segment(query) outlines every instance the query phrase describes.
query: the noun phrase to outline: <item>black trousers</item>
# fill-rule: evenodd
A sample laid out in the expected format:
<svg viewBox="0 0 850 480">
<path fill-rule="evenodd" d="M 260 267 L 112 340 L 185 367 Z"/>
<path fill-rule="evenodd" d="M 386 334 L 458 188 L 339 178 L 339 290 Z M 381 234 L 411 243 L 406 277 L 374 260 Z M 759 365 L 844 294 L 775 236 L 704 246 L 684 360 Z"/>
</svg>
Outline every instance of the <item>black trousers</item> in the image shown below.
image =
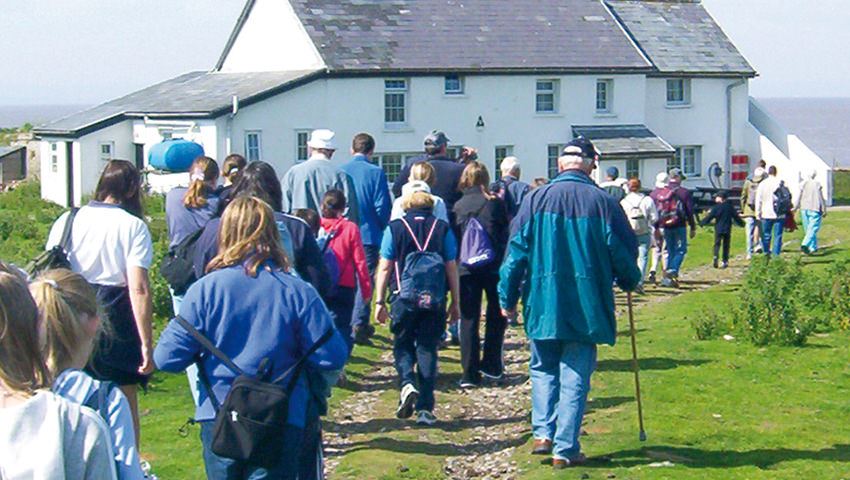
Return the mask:
<svg viewBox="0 0 850 480">
<path fill-rule="evenodd" d="M 503 345 L 507 320 L 501 313 L 498 296 L 499 275 L 494 273 L 473 273 L 460 277 L 460 299 L 461 319 L 459 331 L 463 380 L 475 383 L 481 382 L 481 370 L 491 375 L 497 376 L 503 374 Z M 482 293 L 487 295 L 487 303 L 485 333 L 483 352 L 482 357 L 479 329 L 481 315 Z"/>
<path fill-rule="evenodd" d="M 715 232 L 714 247 L 714 258 L 717 259 L 721 257 L 719 257 L 721 246 L 722 244 L 722 260 L 724 263 L 728 263 L 729 256 L 730 250 L 731 232 L 723 233 Z"/>
</svg>

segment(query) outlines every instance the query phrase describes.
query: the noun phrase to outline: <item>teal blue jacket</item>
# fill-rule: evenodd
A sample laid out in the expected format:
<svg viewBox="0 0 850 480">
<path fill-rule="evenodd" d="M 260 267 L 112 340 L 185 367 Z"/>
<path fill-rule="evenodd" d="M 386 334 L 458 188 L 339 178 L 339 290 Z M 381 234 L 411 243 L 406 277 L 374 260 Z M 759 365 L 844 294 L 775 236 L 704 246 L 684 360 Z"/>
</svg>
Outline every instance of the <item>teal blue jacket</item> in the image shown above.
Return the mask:
<svg viewBox="0 0 850 480">
<path fill-rule="evenodd" d="M 623 290 L 634 291 L 641 277 L 637 264 L 637 241 L 625 214 L 616 200 L 597 186 L 586 174 L 577 170 L 567 170 L 549 184 L 528 193 L 512 223 L 510 241 L 500 273 L 499 294 L 501 306 L 508 309 L 515 308 L 522 294 L 526 334 L 533 340 L 556 339 L 596 344 L 615 344 L 616 326 L 613 286 L 615 281 Z"/>
</svg>

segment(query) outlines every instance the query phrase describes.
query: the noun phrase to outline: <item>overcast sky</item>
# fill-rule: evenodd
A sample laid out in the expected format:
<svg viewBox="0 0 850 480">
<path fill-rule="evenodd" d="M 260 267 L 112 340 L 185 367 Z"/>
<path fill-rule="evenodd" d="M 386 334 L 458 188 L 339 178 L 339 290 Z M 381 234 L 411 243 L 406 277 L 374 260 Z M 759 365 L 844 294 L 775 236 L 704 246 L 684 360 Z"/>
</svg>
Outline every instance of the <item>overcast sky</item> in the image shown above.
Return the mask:
<svg viewBox="0 0 850 480">
<path fill-rule="evenodd" d="M 0 105 L 61 104 L 92 104 L 102 102 L 191 70 L 206 70 L 214 65 L 245 0 L 0 0 L 0 15 L 3 19 L 0 37 Z M 848 0 L 704 0 L 705 5 L 761 75 L 751 85 L 751 94 L 760 97 L 850 97 L 850 6 Z"/>
</svg>

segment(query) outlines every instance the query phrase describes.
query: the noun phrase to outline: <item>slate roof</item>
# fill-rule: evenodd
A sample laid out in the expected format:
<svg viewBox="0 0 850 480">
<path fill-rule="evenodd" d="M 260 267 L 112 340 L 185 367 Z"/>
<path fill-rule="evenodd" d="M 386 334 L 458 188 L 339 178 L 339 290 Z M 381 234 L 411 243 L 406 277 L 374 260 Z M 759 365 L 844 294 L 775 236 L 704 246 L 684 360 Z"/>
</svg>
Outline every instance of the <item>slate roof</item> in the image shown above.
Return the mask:
<svg viewBox="0 0 850 480">
<path fill-rule="evenodd" d="M 650 70 L 652 66 L 624 32 L 604 4 L 596 0 L 289 0 L 331 72 L 372 71 L 407 71 L 429 70 L 469 72 L 507 70 L 567 71 Z M 249 0 L 229 44 L 229 47 L 247 17 L 254 0 Z M 230 48 L 226 48 L 219 66 Z"/>
<path fill-rule="evenodd" d="M 175 116 L 195 118 L 214 118 L 232 109 L 232 96 L 237 95 L 241 105 L 248 105 L 285 90 L 313 78 L 316 72 L 304 71 L 260 72 L 238 73 L 193 72 L 182 75 L 86 110 L 43 125 L 35 129 L 35 133 L 42 135 L 71 135 L 78 136 L 124 119 L 128 117 L 156 116 Z"/>
<path fill-rule="evenodd" d="M 3 157 L 11 153 L 13 153 L 26 148 L 25 146 L 3 146 L 5 147 L 0 147 L 0 157 Z"/>
<path fill-rule="evenodd" d="M 755 76 L 756 72 L 701 4 L 693 0 L 606 0 L 627 31 L 640 46 L 661 73 L 705 74 Z"/>
<path fill-rule="evenodd" d="M 613 125 L 609 126 L 572 126 L 574 137 L 582 136 L 592 141 L 594 145 L 603 157 L 620 156 L 636 156 L 645 157 L 649 156 L 672 157 L 675 152 L 674 148 L 644 125 Z"/>
</svg>

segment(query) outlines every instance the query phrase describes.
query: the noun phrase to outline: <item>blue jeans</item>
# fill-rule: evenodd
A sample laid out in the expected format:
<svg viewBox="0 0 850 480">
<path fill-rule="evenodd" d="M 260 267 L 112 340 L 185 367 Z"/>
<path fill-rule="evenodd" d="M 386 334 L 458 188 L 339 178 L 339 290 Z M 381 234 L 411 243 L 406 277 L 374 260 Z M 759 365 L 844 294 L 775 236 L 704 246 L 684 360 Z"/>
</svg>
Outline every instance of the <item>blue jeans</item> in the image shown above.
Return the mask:
<svg viewBox="0 0 850 480">
<path fill-rule="evenodd" d="M 347 343 L 349 355 L 353 349 L 354 341 L 353 341 L 351 321 L 355 303 L 355 297 L 357 290 L 353 288 L 337 286 L 332 294 L 326 300 L 326 304 L 337 329 Z"/>
<path fill-rule="evenodd" d="M 639 283 L 642 286 L 646 277 L 647 268 L 649 261 L 649 254 L 651 242 L 651 235 L 648 234 L 637 236 L 638 246 L 638 267 L 641 272 L 641 279 Z"/>
<path fill-rule="evenodd" d="M 206 473 L 208 480 L 264 480 L 268 479 L 281 480 L 294 480 L 299 477 L 301 448 L 305 437 L 305 430 L 288 424 L 284 430 L 283 444 L 287 446 L 283 449 L 280 463 L 272 469 L 266 469 L 235 460 L 219 456 L 212 452 L 211 447 L 213 433 L 214 421 L 203 421 L 201 425 L 201 439 Z"/>
<path fill-rule="evenodd" d="M 802 225 L 804 230 L 804 237 L 802 241 L 802 245 L 808 248 L 812 252 L 817 251 L 818 247 L 817 235 L 820 229 L 822 218 L 821 212 L 810 210 L 801 210 Z"/>
<path fill-rule="evenodd" d="M 446 315 L 444 310 L 433 311 L 420 311 L 409 308 L 404 302 L 398 300 L 393 302 L 391 310 L 392 318 L 390 329 L 394 336 L 393 350 L 395 367 L 399 377 L 399 387 L 409 384 L 417 386 L 419 394 L 415 409 L 433 412 L 435 402 L 434 391 L 437 373 L 438 347 L 442 335 L 445 330 Z"/>
<path fill-rule="evenodd" d="M 762 219 L 762 244 L 764 252 L 768 255 L 772 254 L 777 256 L 781 254 L 783 233 L 784 229 L 784 218 L 777 219 Z M 771 239 L 773 242 L 773 247 L 771 251 Z"/>
<path fill-rule="evenodd" d="M 371 311 L 371 303 L 363 300 L 359 284 L 359 281 L 354 306 L 354 312 L 351 321 L 352 328 L 364 327 L 370 323 Z M 373 280 L 375 273 L 379 258 L 379 246 L 375 245 L 364 245 L 365 256 L 370 276 Z"/>
<path fill-rule="evenodd" d="M 198 394 L 199 385 L 197 365 L 193 363 L 186 368 L 186 373 L 188 382 L 195 406 L 198 405 L 198 400 L 199 392 Z M 183 296 L 174 294 L 173 290 L 169 289 L 171 294 L 173 311 L 174 315 L 178 315 L 183 301 Z"/>
<path fill-rule="evenodd" d="M 686 255 L 688 247 L 687 227 L 666 228 L 664 230 L 664 242 L 668 253 L 667 270 L 668 274 L 678 275 L 680 269 Z"/>
<path fill-rule="evenodd" d="M 747 240 L 746 241 L 746 251 L 748 256 L 752 256 L 757 242 L 756 237 L 756 232 L 758 225 L 758 220 L 754 217 L 747 217 L 744 218 L 746 229 Z"/>
<path fill-rule="evenodd" d="M 547 439 L 553 441 L 553 456 L 562 459 L 575 459 L 581 452 L 579 439 L 580 431 L 588 397 L 591 376 L 596 367 L 597 345 L 559 340 L 531 340 L 531 351 L 530 374 L 532 385 L 532 426 L 534 439 Z"/>
</svg>

